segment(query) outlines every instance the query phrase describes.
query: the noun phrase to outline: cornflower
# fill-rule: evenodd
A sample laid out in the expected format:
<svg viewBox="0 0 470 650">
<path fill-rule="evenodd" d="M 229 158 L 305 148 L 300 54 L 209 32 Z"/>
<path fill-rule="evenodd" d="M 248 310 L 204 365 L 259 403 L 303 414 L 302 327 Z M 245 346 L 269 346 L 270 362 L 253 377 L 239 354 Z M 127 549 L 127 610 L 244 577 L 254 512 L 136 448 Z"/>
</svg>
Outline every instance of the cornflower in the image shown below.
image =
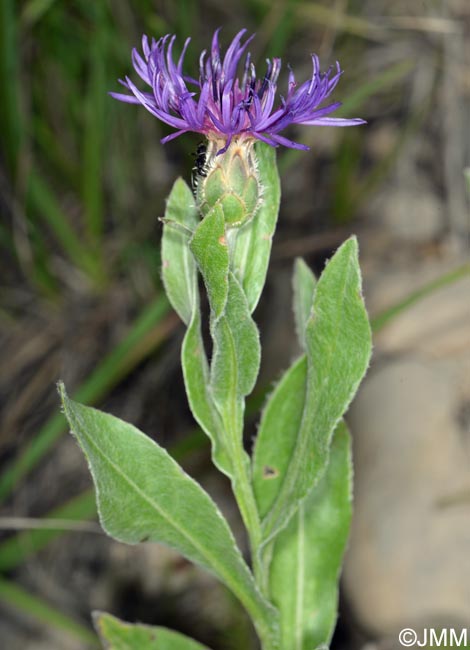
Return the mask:
<svg viewBox="0 0 470 650">
<path fill-rule="evenodd" d="M 132 52 L 132 60 L 135 71 L 150 88 L 150 93 L 139 90 L 129 77 L 119 81 L 131 94 L 110 92 L 111 96 L 121 101 L 133 104 L 141 104 L 154 116 L 177 130 L 160 141 L 165 143 L 187 132 L 197 132 L 222 145 L 217 154 L 225 153 L 234 138 L 241 139 L 260 140 L 274 147 L 281 145 L 294 149 L 309 150 L 308 146 L 291 140 L 279 134 L 292 124 L 345 127 L 363 124 L 364 120 L 358 118 L 346 119 L 329 116 L 342 104 L 338 102 L 323 105 L 336 87 L 342 73 L 339 63 L 322 74 L 317 54 L 312 55 L 313 70 L 311 78 L 299 86 L 290 67 L 286 95 L 279 97 L 277 108 L 274 108 L 277 94 L 277 84 L 281 67 L 281 58 L 267 59 L 267 68 L 263 78 L 258 78 L 247 47 L 253 35 L 242 42 L 247 29 L 243 29 L 234 37 L 223 58 L 219 49 L 219 28 L 213 35 L 210 54 L 205 49 L 199 57 L 199 80 L 183 74 L 183 64 L 190 38 L 186 39 L 181 55 L 176 63 L 173 56 L 175 36 L 169 34 L 157 40 L 142 36 L 142 55 L 134 48 Z M 236 75 L 243 56 L 244 61 L 242 77 Z"/>
</svg>

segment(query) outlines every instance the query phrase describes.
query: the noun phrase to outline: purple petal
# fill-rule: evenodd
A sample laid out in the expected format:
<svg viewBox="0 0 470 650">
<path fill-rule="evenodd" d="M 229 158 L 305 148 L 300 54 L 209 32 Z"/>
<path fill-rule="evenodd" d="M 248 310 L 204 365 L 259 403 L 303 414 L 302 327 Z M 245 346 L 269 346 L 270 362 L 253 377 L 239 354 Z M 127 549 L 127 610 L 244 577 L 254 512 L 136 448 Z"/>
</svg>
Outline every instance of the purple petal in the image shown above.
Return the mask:
<svg viewBox="0 0 470 650">
<path fill-rule="evenodd" d="M 212 41 L 211 48 L 211 56 L 218 58 L 220 58 L 220 49 L 218 41 L 218 37 L 220 30 L 221 32 L 221 27 L 220 27 L 215 30 Z"/>
<path fill-rule="evenodd" d="M 333 112 L 342 105 L 340 101 L 330 105 L 322 108 L 311 111 L 312 110 L 307 110 L 298 115 L 295 115 L 292 121 L 293 123 L 302 124 L 317 118 L 325 116 Z"/>
<path fill-rule="evenodd" d="M 246 32 L 246 29 L 241 29 L 233 39 L 225 55 L 222 68 L 227 78 L 234 76 L 227 73 L 231 68 L 233 64 L 233 60 L 236 59 L 238 63 L 239 57 L 237 58 L 237 51 L 241 39 Z"/>
<path fill-rule="evenodd" d="M 230 123 L 232 104 L 232 81 L 230 80 L 227 84 L 224 90 L 222 98 L 222 121 L 226 126 Z"/>
<path fill-rule="evenodd" d="M 302 122 L 302 124 L 306 125 L 323 126 L 330 126 L 341 127 L 354 126 L 368 123 L 366 121 L 360 118 L 344 119 L 346 118 L 335 118 L 319 117 L 321 118 L 316 118 Z"/>
<path fill-rule="evenodd" d="M 254 37 L 254 34 L 246 40 L 243 45 L 239 46 L 239 41 L 246 32 L 248 30 L 242 29 L 233 40 L 228 50 L 224 59 L 223 68 L 225 79 L 229 79 L 234 77 L 236 73 L 236 69 L 241 58 L 245 50 Z"/>
<path fill-rule="evenodd" d="M 338 83 L 342 73 L 339 63 L 322 73 L 317 55 L 312 55 L 312 73 L 310 78 L 298 86 L 293 71 L 289 68 L 287 95 L 278 99 L 276 109 L 277 84 L 282 62 L 278 57 L 267 61 L 268 65 L 264 78 L 256 79 L 256 71 L 247 48 L 253 36 L 243 41 L 247 30 L 240 30 L 231 41 L 222 59 L 219 43 L 220 28 L 214 32 L 209 57 L 204 50 L 199 59 L 199 80 L 184 74 L 183 66 L 190 39 L 186 39 L 177 63 L 172 55 L 176 36 L 168 34 L 156 41 L 143 35 L 141 53 L 135 48 L 132 52 L 132 63 L 137 75 L 153 92 L 141 92 L 128 77 L 119 81 L 130 94 L 109 92 L 114 99 L 131 104 L 141 104 L 157 118 L 176 129 L 175 133 L 163 138 L 162 142 L 167 142 L 190 130 L 224 139 L 225 145 L 218 153 L 226 151 L 234 136 L 241 135 L 258 139 L 270 145 L 306 150 L 307 146 L 284 137 L 279 133 L 292 124 L 323 126 L 352 126 L 364 124 L 365 120 L 329 117 L 340 105 L 340 101 L 324 105 Z M 241 78 L 237 77 L 237 68 L 246 52 Z"/>
<path fill-rule="evenodd" d="M 218 150 L 216 155 L 220 155 L 226 152 L 230 145 L 232 141 L 232 134 L 229 136 L 224 147 Z"/>
<path fill-rule="evenodd" d="M 269 145 L 273 147 L 278 147 L 278 143 L 276 142 L 272 139 L 258 132 L 254 131 L 253 132 L 253 136 L 257 139 L 264 142 Z"/>
<path fill-rule="evenodd" d="M 168 124 L 177 128 L 187 129 L 188 125 L 186 121 L 171 115 L 159 109 L 154 105 L 150 103 L 146 97 L 135 86 L 129 78 L 126 78 L 128 84 L 131 90 L 149 112 L 150 112 L 161 120 Z"/>
<path fill-rule="evenodd" d="M 166 136 L 159 141 L 163 144 L 165 144 L 170 141 L 180 136 L 189 131 L 189 129 L 183 129 Z"/>
<path fill-rule="evenodd" d="M 277 134 L 271 136 L 273 141 L 277 143 L 286 147 L 300 150 L 304 150 L 306 151 L 310 149 L 310 147 L 301 143 L 297 143 L 291 140 Z"/>
<path fill-rule="evenodd" d="M 109 95 L 115 99 L 119 100 L 119 101 L 131 104 L 140 104 L 141 102 L 136 97 L 119 93 L 113 92 L 108 92 L 108 96 Z"/>
<path fill-rule="evenodd" d="M 210 119 L 216 128 L 216 129 L 225 134 L 224 130 L 224 126 L 223 124 L 212 111 L 208 108 L 207 109 L 207 113 L 210 118 Z"/>
<path fill-rule="evenodd" d="M 131 55 L 133 66 L 135 70 L 142 80 L 146 83 L 150 85 L 150 80 L 148 72 L 148 67 L 136 49 L 134 48 Z"/>
<path fill-rule="evenodd" d="M 201 91 L 196 112 L 198 121 L 201 123 L 203 122 L 210 90 L 210 84 L 207 80 L 203 85 Z"/>
<path fill-rule="evenodd" d="M 177 66 L 177 70 L 179 75 L 182 76 L 182 68 L 185 55 L 188 46 L 192 38 L 188 37 L 185 42 L 183 49 L 179 58 Z"/>
<path fill-rule="evenodd" d="M 151 52 L 148 42 L 148 38 L 145 34 L 142 37 L 142 50 L 146 59 L 148 59 L 150 55 L 150 50 Z"/>
</svg>

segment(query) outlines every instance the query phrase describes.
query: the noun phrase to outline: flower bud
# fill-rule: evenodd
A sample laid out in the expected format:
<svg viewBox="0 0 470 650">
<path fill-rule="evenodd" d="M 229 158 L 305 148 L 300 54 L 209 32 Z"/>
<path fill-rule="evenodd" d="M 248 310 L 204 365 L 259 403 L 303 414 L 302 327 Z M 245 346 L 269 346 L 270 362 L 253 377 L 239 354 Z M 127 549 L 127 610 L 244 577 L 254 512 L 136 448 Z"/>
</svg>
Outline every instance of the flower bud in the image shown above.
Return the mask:
<svg viewBox="0 0 470 650">
<path fill-rule="evenodd" d="M 225 153 L 216 154 L 226 144 L 221 140 L 208 140 L 205 165 L 203 173 L 199 175 L 196 191 L 196 197 L 199 208 L 203 217 L 218 203 L 223 209 L 226 227 L 238 227 L 254 216 L 260 204 L 262 189 L 258 174 L 256 157 L 253 146 L 254 140 L 245 138 L 233 140 Z"/>
</svg>

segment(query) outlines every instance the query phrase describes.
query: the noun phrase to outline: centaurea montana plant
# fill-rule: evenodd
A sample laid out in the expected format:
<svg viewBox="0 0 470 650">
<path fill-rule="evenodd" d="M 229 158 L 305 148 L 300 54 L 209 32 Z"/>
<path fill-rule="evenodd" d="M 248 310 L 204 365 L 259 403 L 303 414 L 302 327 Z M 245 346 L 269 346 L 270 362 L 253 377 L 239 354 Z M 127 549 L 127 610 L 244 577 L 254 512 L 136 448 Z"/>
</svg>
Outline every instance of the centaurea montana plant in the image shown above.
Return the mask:
<svg viewBox="0 0 470 650">
<path fill-rule="evenodd" d="M 142 39 L 142 54 L 132 51 L 134 69 L 151 91 L 142 91 L 128 78 L 121 82 L 130 94 L 111 93 L 117 100 L 142 105 L 156 117 L 177 130 L 161 141 L 166 142 L 191 130 L 205 136 L 208 148 L 198 155 L 193 191 L 181 178 L 176 181 L 167 202 L 162 239 L 162 279 L 168 298 L 187 328 L 182 347 L 181 360 L 188 401 L 196 421 L 211 440 L 213 464 L 229 478 L 250 541 L 251 570 L 243 557 L 224 517 L 208 494 L 156 443 L 128 423 L 70 400 L 60 384 L 64 412 L 87 458 L 94 479 L 101 523 L 108 534 L 126 543 L 161 542 L 212 572 L 235 594 L 250 615 L 264 650 L 311 650 L 329 644 L 336 622 L 339 573 L 348 533 L 351 514 L 351 470 L 349 433 L 342 419 L 368 367 L 371 349 L 370 329 L 363 301 L 356 239 L 352 237 L 339 248 L 317 280 L 301 258 L 294 263 L 293 304 L 300 353 L 270 395 L 262 413 L 253 453 L 250 457 L 243 445 L 245 399 L 254 388 L 260 365 L 260 339 L 252 316 L 264 286 L 279 208 L 280 188 L 275 156 L 276 146 L 309 149 L 279 134 L 291 124 L 345 126 L 361 124 L 363 120 L 330 117 L 340 103 L 324 105 L 340 79 L 340 66 L 321 74 L 317 56 L 313 56 L 313 77 L 298 86 L 290 69 L 286 96 L 276 101 L 280 59 L 268 60 L 264 78 L 257 78 L 243 30 L 235 36 L 222 59 L 216 30 L 209 53 L 200 54 L 198 81 L 184 74 L 183 65 L 189 38 L 177 63 L 173 57 L 174 35 L 155 40 Z M 96 627 L 106 649 L 202 650 L 204 646 L 167 628 L 125 624 L 101 612 L 95 616 Z M 212 353 L 208 359 L 201 332 L 199 273 L 209 298 Z M 244 56 L 243 73 L 237 77 Z"/>
</svg>

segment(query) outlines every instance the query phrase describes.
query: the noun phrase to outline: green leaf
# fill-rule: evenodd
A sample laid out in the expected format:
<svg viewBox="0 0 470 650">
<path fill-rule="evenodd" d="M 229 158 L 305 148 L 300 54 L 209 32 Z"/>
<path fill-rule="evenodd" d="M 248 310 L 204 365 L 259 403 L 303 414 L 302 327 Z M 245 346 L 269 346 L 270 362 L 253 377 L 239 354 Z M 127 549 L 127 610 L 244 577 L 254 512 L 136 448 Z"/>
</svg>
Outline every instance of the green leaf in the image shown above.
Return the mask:
<svg viewBox="0 0 470 650">
<path fill-rule="evenodd" d="M 245 396 L 252 391 L 258 374 L 261 355 L 258 330 L 250 314 L 245 296 L 233 273 L 229 273 L 229 294 L 224 312 L 212 326 L 213 354 L 210 372 L 210 391 L 222 421 L 223 448 L 232 466 L 236 459 L 240 460 L 249 473 L 249 459 L 243 448 L 243 423 Z M 236 490 L 235 472 L 231 467 L 229 476 L 235 480 L 234 489 Z"/>
<path fill-rule="evenodd" d="M 105 531 L 117 540 L 132 544 L 147 541 L 163 543 L 177 550 L 190 560 L 208 569 L 230 588 L 243 604 L 257 625 L 261 637 L 274 631 L 273 610 L 260 594 L 238 548 L 226 521 L 207 493 L 171 458 L 167 452 L 133 426 L 115 417 L 76 403 L 67 397 L 64 386 L 60 383 L 59 388 L 65 413 L 71 428 L 88 460 L 95 484 L 100 521 Z"/>
<path fill-rule="evenodd" d="M 301 422 L 290 457 L 286 458 L 279 451 L 277 467 L 279 473 L 274 484 L 279 488 L 270 509 L 263 522 L 264 537 L 266 542 L 285 526 L 296 510 L 300 501 L 304 499 L 321 477 L 327 465 L 329 449 L 333 430 L 349 405 L 368 366 L 371 350 L 371 332 L 361 293 L 361 282 L 356 238 L 351 238 L 342 245 L 327 265 L 316 287 L 312 314 L 307 323 L 305 336 L 308 366 L 305 399 Z M 257 456 L 258 470 L 267 464 L 258 450 Z M 266 449 L 267 443 L 259 441 Z"/>
<path fill-rule="evenodd" d="M 293 288 L 294 298 L 293 305 L 296 328 L 297 336 L 301 347 L 305 350 L 305 330 L 308 319 L 310 317 L 313 305 L 314 292 L 316 283 L 316 279 L 313 273 L 302 258 L 296 258 L 294 265 L 293 282 Z"/>
<path fill-rule="evenodd" d="M 115 617 L 105 613 L 95 612 L 93 616 L 95 627 L 105 650 L 208 650 L 208 648 L 188 637 L 163 627 L 157 627 L 140 624 L 132 624 L 121 621 Z"/>
<path fill-rule="evenodd" d="M 325 474 L 317 486 L 301 504 L 285 530 L 276 538 L 270 574 L 271 599 L 279 609 L 281 622 L 281 649 L 286 650 L 312 650 L 323 644 L 329 644 L 336 623 L 338 599 L 338 580 L 349 531 L 352 511 L 351 501 L 352 483 L 352 471 L 349 433 L 343 421 L 335 431 L 331 447 L 329 463 Z"/>
<path fill-rule="evenodd" d="M 273 236 L 275 231 L 280 201 L 280 182 L 277 169 L 275 149 L 259 141 L 254 148 L 257 155 L 259 176 L 263 191 L 260 207 L 253 218 L 240 228 L 237 233 L 233 259 L 233 267 L 235 275 L 242 286 L 248 301 L 250 313 L 253 312 L 259 300 L 265 282 L 271 250 Z"/>
<path fill-rule="evenodd" d="M 261 354 L 258 329 L 251 317 L 246 298 L 240 285 L 234 275 L 229 273 L 229 292 L 225 311 L 213 327 L 214 350 L 211 371 L 211 383 L 216 403 L 223 405 L 234 395 L 241 397 L 248 395 L 253 389 L 258 374 Z"/>
<path fill-rule="evenodd" d="M 213 461 L 220 471 L 230 477 L 232 475 L 230 458 L 225 449 L 222 432 L 223 426 L 218 412 L 215 406 L 210 389 L 209 369 L 201 333 L 201 319 L 199 310 L 197 309 L 186 332 L 182 347 L 182 367 L 188 401 L 195 420 L 211 440 Z"/>
<path fill-rule="evenodd" d="M 190 242 L 190 247 L 203 277 L 208 294 L 211 308 L 215 318 L 219 317 L 223 311 L 227 299 L 228 287 L 229 253 L 225 233 L 225 224 L 223 210 L 219 205 L 215 205 L 199 224 Z"/>
<path fill-rule="evenodd" d="M 162 278 L 165 289 L 172 306 L 186 325 L 190 322 L 192 314 L 198 299 L 197 274 L 197 267 L 193 256 L 189 248 L 189 241 L 190 233 L 194 232 L 199 222 L 198 214 L 192 193 L 187 184 L 180 178 L 174 184 L 168 199 L 165 214 L 162 242 Z"/>
<path fill-rule="evenodd" d="M 267 515 L 278 494 L 282 477 L 286 473 L 289 460 L 293 454 L 302 419 L 305 400 L 305 393 L 307 377 L 307 358 L 303 354 L 285 373 L 271 394 L 262 415 L 254 450 L 253 463 L 253 475 L 254 489 L 260 515 L 263 519 Z"/>
</svg>

